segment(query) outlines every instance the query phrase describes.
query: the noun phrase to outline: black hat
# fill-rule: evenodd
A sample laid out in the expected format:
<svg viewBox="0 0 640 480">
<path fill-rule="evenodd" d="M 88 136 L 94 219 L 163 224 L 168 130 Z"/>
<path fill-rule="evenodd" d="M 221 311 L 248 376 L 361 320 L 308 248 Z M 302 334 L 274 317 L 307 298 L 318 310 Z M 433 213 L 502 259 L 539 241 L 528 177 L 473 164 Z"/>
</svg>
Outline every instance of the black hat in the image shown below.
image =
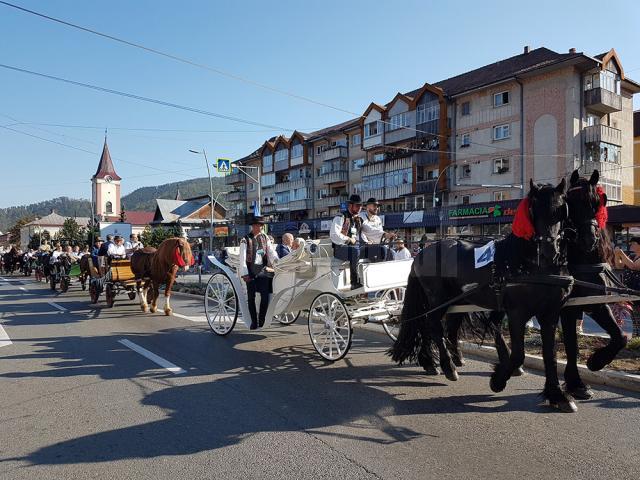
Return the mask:
<svg viewBox="0 0 640 480">
<path fill-rule="evenodd" d="M 104 240 L 100 237 L 96 237 L 94 241 L 94 243 L 97 242 L 104 242 Z"/>
<path fill-rule="evenodd" d="M 373 197 L 372 197 L 368 199 L 366 203 L 367 205 L 372 204 L 379 206 L 382 205 Z"/>
<path fill-rule="evenodd" d="M 362 204 L 362 200 L 359 194 L 352 194 L 349 198 L 348 203 L 351 204 Z"/>
<path fill-rule="evenodd" d="M 253 214 L 249 214 L 246 218 L 246 223 L 247 225 L 260 224 L 265 224 L 265 220 L 263 216 L 258 216 Z"/>
</svg>

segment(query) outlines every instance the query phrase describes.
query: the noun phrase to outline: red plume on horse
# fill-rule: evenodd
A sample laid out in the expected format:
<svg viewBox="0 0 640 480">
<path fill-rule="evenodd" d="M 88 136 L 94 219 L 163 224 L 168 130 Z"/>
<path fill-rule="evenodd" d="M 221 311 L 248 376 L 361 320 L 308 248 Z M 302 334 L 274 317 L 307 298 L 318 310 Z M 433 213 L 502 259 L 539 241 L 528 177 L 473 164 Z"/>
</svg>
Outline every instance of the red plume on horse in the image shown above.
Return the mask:
<svg viewBox="0 0 640 480">
<path fill-rule="evenodd" d="M 148 307 L 153 314 L 157 311 L 157 302 L 161 285 L 165 283 L 165 300 L 164 311 L 166 315 L 170 315 L 172 311 L 170 304 L 171 291 L 179 268 L 187 269 L 194 264 L 194 260 L 190 245 L 185 239 L 176 237 L 164 240 L 157 249 L 146 248 L 133 253 L 131 260 L 132 269 L 138 281 L 141 308 L 145 313 Z M 151 289 L 150 308 L 147 302 L 147 293 L 150 285 Z"/>
</svg>

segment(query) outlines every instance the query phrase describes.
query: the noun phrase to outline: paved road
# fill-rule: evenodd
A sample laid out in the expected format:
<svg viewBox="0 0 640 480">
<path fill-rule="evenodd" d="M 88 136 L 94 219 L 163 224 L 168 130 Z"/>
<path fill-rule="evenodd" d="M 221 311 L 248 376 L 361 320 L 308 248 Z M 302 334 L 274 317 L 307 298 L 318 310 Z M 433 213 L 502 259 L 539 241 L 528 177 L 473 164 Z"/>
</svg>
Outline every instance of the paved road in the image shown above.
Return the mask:
<svg viewBox="0 0 640 480">
<path fill-rule="evenodd" d="M 512 380 L 504 394 L 492 395 L 488 388 L 489 364 L 470 360 L 457 383 L 423 376 L 415 367 L 394 367 L 384 354 L 389 340 L 374 332 L 359 330 L 348 360 L 332 364 L 322 362 L 309 345 L 305 322 L 288 327 L 275 326 L 264 332 L 249 332 L 241 326 L 227 338 L 215 337 L 200 320 L 202 312 L 198 301 L 174 298 L 175 311 L 188 318 L 142 315 L 134 303 L 120 296 L 114 309 L 89 306 L 86 295 L 77 288 L 57 297 L 33 281 L 10 277 L 0 281 L 0 323 L 12 343 L 0 339 L 0 475 L 1 479 L 283 478 L 395 479 L 528 478 L 636 478 L 640 460 L 640 397 L 618 391 L 598 389 L 594 400 L 582 403 L 578 414 L 557 414 L 538 403 L 543 379 L 533 373 Z M 173 364 L 175 374 L 134 350 L 141 348 Z"/>
</svg>

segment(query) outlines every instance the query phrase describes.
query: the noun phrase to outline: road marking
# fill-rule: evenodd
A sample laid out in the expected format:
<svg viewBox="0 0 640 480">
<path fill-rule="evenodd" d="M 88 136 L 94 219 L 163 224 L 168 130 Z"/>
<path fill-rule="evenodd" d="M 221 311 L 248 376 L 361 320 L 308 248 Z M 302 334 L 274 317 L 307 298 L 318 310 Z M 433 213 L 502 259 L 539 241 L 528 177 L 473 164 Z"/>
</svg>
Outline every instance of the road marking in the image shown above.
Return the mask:
<svg viewBox="0 0 640 480">
<path fill-rule="evenodd" d="M 67 309 L 58 304 L 54 302 L 48 301 L 47 303 L 57 309 L 63 312 L 69 311 Z"/>
<path fill-rule="evenodd" d="M 117 341 L 130 349 L 134 351 L 147 358 L 158 365 L 173 373 L 177 375 L 186 373 L 186 371 L 172 363 L 168 361 L 148 350 L 126 339 L 122 339 Z"/>
<path fill-rule="evenodd" d="M 22 287 L 19 287 L 19 289 L 25 292 L 29 291 L 24 287 L 20 286 Z"/>
<path fill-rule="evenodd" d="M 0 347 L 2 347 L 7 346 L 12 344 L 12 342 L 4 329 L 0 323 Z M 2 315 L 0 313 L 0 319 Z"/>
<path fill-rule="evenodd" d="M 205 316 L 196 316 L 198 317 L 193 316 L 189 316 L 173 312 L 172 315 L 176 317 L 180 318 L 194 322 L 207 322 L 207 320 Z"/>
</svg>

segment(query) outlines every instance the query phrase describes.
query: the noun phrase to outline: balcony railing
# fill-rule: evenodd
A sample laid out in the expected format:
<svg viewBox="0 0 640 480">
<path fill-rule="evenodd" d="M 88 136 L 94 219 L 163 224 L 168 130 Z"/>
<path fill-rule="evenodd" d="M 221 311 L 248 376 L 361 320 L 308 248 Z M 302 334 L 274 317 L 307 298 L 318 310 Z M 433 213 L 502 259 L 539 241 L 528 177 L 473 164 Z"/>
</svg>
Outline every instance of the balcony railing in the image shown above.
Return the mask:
<svg viewBox="0 0 640 480">
<path fill-rule="evenodd" d="M 348 156 L 348 150 L 346 146 L 336 146 L 338 147 L 333 147 L 322 152 L 321 157 L 322 161 L 326 161 L 338 159 L 346 159 Z"/>
<path fill-rule="evenodd" d="M 427 179 L 429 180 L 422 181 L 418 181 L 416 187 L 417 193 L 420 193 L 433 194 L 434 188 L 436 184 L 437 180 L 435 179 Z"/>
<path fill-rule="evenodd" d="M 274 204 L 266 204 L 268 205 L 263 204 L 262 206 L 261 204 L 261 213 L 265 214 L 275 212 L 276 210 L 276 205 Z"/>
<path fill-rule="evenodd" d="M 312 200 L 310 199 L 305 199 L 303 200 L 299 200 L 291 201 L 289 202 L 287 210 L 307 210 L 312 208 Z"/>
<path fill-rule="evenodd" d="M 275 184 L 275 192 L 282 192 L 294 189 L 301 188 L 309 187 L 311 183 L 311 178 L 303 178 L 279 183 Z"/>
<path fill-rule="evenodd" d="M 246 198 L 246 192 L 241 190 L 236 190 L 238 191 L 233 191 L 227 194 L 226 196 L 226 200 L 232 202 L 242 200 Z"/>
<path fill-rule="evenodd" d="M 224 183 L 228 184 L 243 183 L 244 181 L 244 174 L 242 173 L 234 173 L 230 175 L 229 174 L 226 178 L 226 182 Z"/>
<path fill-rule="evenodd" d="M 327 172 L 321 174 L 320 181 L 325 184 L 329 184 L 341 182 L 348 182 L 348 171 L 345 169 L 336 170 Z"/>
<path fill-rule="evenodd" d="M 615 93 L 600 87 L 587 90 L 584 93 L 584 102 L 586 107 L 591 110 L 604 114 L 608 114 L 622 110 L 622 99 L 621 95 Z"/>
<path fill-rule="evenodd" d="M 274 169 L 276 172 L 286 170 L 289 168 L 289 160 L 287 159 L 288 160 L 277 161 L 276 160 Z"/>
<path fill-rule="evenodd" d="M 392 199 L 397 198 L 401 196 L 411 194 L 413 189 L 411 182 L 406 184 L 404 184 L 397 186 L 385 187 L 385 191 L 384 196 L 385 199 Z"/>
<path fill-rule="evenodd" d="M 584 129 L 585 142 L 586 144 L 604 142 L 618 146 L 622 146 L 622 131 L 618 129 L 604 125 L 592 125 L 594 126 L 589 126 Z"/>
<path fill-rule="evenodd" d="M 329 196 L 316 200 L 316 207 L 320 208 L 324 208 L 328 207 L 337 206 L 344 202 L 348 201 L 348 195 L 337 195 L 335 196 Z"/>
</svg>

